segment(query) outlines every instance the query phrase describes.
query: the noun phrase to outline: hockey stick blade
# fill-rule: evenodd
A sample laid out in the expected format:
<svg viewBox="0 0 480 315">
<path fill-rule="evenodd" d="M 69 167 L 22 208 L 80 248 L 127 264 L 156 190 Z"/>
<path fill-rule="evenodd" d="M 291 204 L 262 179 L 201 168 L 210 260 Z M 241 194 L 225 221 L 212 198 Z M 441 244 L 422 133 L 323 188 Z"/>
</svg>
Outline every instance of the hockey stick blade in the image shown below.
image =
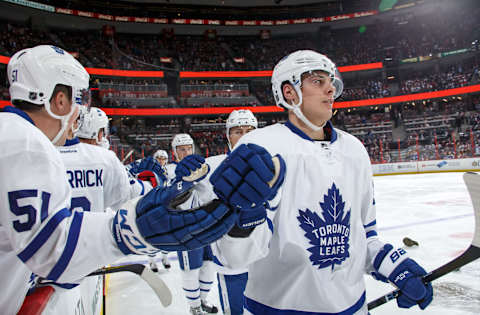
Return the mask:
<svg viewBox="0 0 480 315">
<path fill-rule="evenodd" d="M 172 302 L 172 294 L 170 290 L 166 284 L 158 275 L 158 273 L 154 273 L 153 271 L 142 264 L 130 264 L 128 265 L 124 265 L 113 267 L 105 267 L 98 270 L 89 274 L 88 276 L 92 276 L 101 275 L 125 271 L 134 273 L 138 275 L 154 290 L 162 305 L 165 307 L 169 306 Z"/>
<path fill-rule="evenodd" d="M 426 283 L 433 281 L 467 264 L 479 258 L 480 258 L 480 175 L 472 172 L 468 172 L 464 174 L 463 178 L 472 201 L 475 220 L 475 227 L 473 239 L 471 244 L 464 253 L 446 264 L 432 271 L 423 277 L 423 281 Z M 368 303 L 368 310 L 370 310 L 386 303 L 391 300 L 397 298 L 399 294 L 399 289 L 391 292 Z"/>
</svg>

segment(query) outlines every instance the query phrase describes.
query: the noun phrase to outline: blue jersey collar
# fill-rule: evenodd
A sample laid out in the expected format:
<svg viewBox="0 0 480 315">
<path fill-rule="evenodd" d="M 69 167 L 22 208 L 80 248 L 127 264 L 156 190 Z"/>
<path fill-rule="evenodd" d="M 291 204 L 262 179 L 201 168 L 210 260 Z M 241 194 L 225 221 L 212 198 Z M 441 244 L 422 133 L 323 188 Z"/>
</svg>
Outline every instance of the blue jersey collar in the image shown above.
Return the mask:
<svg viewBox="0 0 480 315">
<path fill-rule="evenodd" d="M 289 120 L 285 123 L 285 126 L 291 130 L 292 132 L 296 134 L 302 138 L 312 142 L 316 140 L 312 139 L 301 130 L 297 127 Z M 327 121 L 327 122 L 324 128 L 324 132 L 329 134 L 330 136 L 330 143 L 334 143 L 337 139 L 337 134 L 335 130 L 331 121 Z"/>
<path fill-rule="evenodd" d="M 15 107 L 11 106 L 7 106 L 4 108 L 4 112 L 7 112 L 14 113 L 20 116 L 28 121 L 32 124 L 35 125 L 33 121 L 27 113 Z"/>
<path fill-rule="evenodd" d="M 67 139 L 64 145 L 65 146 L 70 146 L 80 143 L 79 139 L 80 138 L 76 137 L 72 139 Z"/>
</svg>

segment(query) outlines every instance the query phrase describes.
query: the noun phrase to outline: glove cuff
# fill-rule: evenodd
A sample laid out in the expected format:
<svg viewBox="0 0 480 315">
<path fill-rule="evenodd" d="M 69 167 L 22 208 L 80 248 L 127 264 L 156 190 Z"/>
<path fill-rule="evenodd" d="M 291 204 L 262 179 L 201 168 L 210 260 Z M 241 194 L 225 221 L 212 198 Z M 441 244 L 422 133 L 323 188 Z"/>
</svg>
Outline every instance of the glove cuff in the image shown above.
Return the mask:
<svg viewBox="0 0 480 315">
<path fill-rule="evenodd" d="M 378 273 L 384 277 L 389 278 L 396 268 L 405 260 L 409 258 L 408 253 L 402 248 L 395 248 L 390 244 L 386 244 L 379 252 L 375 258 L 373 266 Z"/>
<path fill-rule="evenodd" d="M 141 197 L 136 198 L 128 201 L 117 211 L 113 221 L 113 235 L 118 247 L 125 255 L 134 254 L 146 255 L 158 253 L 160 250 L 150 245 L 141 235 L 136 224 L 136 206 Z"/>
</svg>

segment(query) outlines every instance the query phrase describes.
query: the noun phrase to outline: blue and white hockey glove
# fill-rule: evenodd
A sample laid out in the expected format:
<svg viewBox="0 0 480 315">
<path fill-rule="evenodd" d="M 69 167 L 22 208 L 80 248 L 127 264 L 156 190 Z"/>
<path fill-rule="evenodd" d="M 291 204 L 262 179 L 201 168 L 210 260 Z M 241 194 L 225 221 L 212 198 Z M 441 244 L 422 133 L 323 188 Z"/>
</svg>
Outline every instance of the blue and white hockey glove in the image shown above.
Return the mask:
<svg viewBox="0 0 480 315">
<path fill-rule="evenodd" d="M 229 155 L 217 168 L 210 178 L 214 191 L 221 200 L 235 208 L 244 211 L 253 210 L 261 205 L 265 205 L 267 201 L 273 199 L 281 186 L 284 179 L 286 167 L 283 158 L 279 155 L 275 156 L 276 163 L 272 160 L 272 156 L 262 147 L 255 144 L 242 144 L 229 154 Z"/>
<path fill-rule="evenodd" d="M 176 178 L 175 181 L 183 180 L 197 182 L 205 178 L 209 171 L 209 166 L 205 163 L 205 159 L 199 155 L 188 155 L 181 160 L 177 165 L 175 171 Z"/>
<path fill-rule="evenodd" d="M 140 173 L 144 171 L 150 171 L 157 175 L 159 177 L 163 177 L 165 176 L 164 171 L 160 163 L 157 162 L 153 157 L 149 156 L 149 157 L 139 160 L 137 160 L 131 163 L 127 166 L 127 170 L 133 175 L 136 176 Z"/>
<path fill-rule="evenodd" d="M 385 282 L 391 282 L 400 289 L 400 293 L 397 299 L 397 303 L 400 308 L 409 308 L 418 304 L 423 311 L 431 302 L 433 298 L 433 291 L 431 283 L 424 284 L 422 277 L 426 275 L 426 271 L 412 259 L 408 257 L 407 253 L 403 248 L 394 249 L 391 244 L 386 244 L 375 257 L 374 264 L 375 272 L 371 274 L 378 280 Z"/>
<path fill-rule="evenodd" d="M 180 181 L 166 188 L 157 187 L 142 197 L 128 201 L 116 214 L 113 224 L 113 233 L 118 246 L 124 254 L 152 254 L 161 250 L 170 251 L 186 251 L 203 247 L 217 240 L 229 231 L 236 222 L 237 216 L 232 210 L 217 199 L 208 204 L 198 208 L 185 211 L 179 211 L 174 208 L 176 204 L 180 204 L 188 198 L 190 190 L 193 186 L 192 182 Z"/>
</svg>

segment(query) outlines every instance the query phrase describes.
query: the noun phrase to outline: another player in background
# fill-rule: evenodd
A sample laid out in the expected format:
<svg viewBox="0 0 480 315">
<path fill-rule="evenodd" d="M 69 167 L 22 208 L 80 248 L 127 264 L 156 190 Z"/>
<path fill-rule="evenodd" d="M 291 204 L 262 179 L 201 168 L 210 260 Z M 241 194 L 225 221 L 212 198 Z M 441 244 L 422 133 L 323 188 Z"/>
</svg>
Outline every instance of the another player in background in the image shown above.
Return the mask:
<svg viewBox="0 0 480 315">
<path fill-rule="evenodd" d="M 288 121 L 284 124 L 277 124 L 253 131 L 241 138 L 231 158 L 210 177 L 218 196 L 246 214 L 259 217 L 254 223 L 243 224 L 241 215 L 236 227 L 212 246 L 221 263 L 232 268 L 248 266 L 248 281 L 245 293 L 245 314 L 367 314 L 364 273 L 372 273 L 376 279 L 391 282 L 401 290 L 397 302 L 400 307 L 408 308 L 417 304 L 424 310 L 432 300 L 432 286 L 421 281 L 425 271 L 404 250 L 380 241 L 377 234 L 372 172 L 369 157 L 362 143 L 352 135 L 334 128 L 330 121 L 334 100 L 342 94 L 343 83 L 334 63 L 324 55 L 311 50 L 299 50 L 285 57 L 275 66 L 272 76 L 272 87 L 277 106 L 288 109 Z M 232 198 L 230 192 L 237 190 L 234 178 L 245 178 L 237 161 L 252 144 L 263 146 L 270 154 L 279 154 L 285 159 L 286 171 L 282 190 L 274 199 L 279 201 L 277 210 L 268 211 L 268 219 L 258 224 L 266 211 L 248 199 L 256 192 L 241 195 L 244 200 Z"/>
<path fill-rule="evenodd" d="M 114 152 L 108 150 L 109 146 L 107 138 L 109 122 L 106 114 L 101 109 L 79 106 L 79 117 L 74 124 L 74 130 L 67 130 L 69 135 L 64 145 L 57 147 L 66 168 L 68 181 L 72 189 L 71 210 L 84 211 L 103 211 L 117 208 L 128 200 L 145 194 L 152 189 L 151 183 L 138 181 L 129 176 L 129 174 Z M 82 280 L 80 287 L 72 283 L 65 284 L 54 283 L 55 294 L 61 294 L 57 299 L 54 295 L 51 300 L 56 300 L 55 305 L 56 312 L 63 314 L 75 314 L 77 305 L 93 305 L 95 310 L 93 314 L 101 307 L 101 300 L 97 298 L 102 289 L 101 276 L 97 277 L 87 277 Z M 68 292 L 59 288 L 69 289 Z M 92 310 L 88 307 L 87 314 Z"/>
<path fill-rule="evenodd" d="M 183 289 L 190 307 L 190 312 L 195 315 L 199 315 L 207 313 L 218 313 L 218 307 L 211 305 L 207 302 L 207 297 L 213 283 L 215 275 L 212 252 L 209 245 L 199 249 L 190 251 L 177 251 L 181 272 Z M 194 146 L 194 142 L 190 135 L 186 134 L 176 134 L 172 141 L 172 148 L 176 161 L 167 165 L 169 177 L 173 179 L 172 173 L 175 177 L 177 172 L 176 165 L 185 158 L 193 155 L 195 151 Z M 192 208 L 199 205 L 197 198 L 190 198 L 187 202 L 186 208 Z"/>
<path fill-rule="evenodd" d="M 165 177 L 168 178 L 167 168 L 166 167 L 168 160 L 168 155 L 166 151 L 164 150 L 158 150 L 154 153 L 153 157 L 162 167 Z M 171 265 L 168 259 L 168 252 L 162 250 L 161 255 L 161 262 L 165 269 L 167 269 L 171 268 Z M 149 263 L 152 269 L 153 270 L 157 269 L 158 271 L 158 266 L 157 268 L 155 260 L 150 259 Z"/>
<path fill-rule="evenodd" d="M 164 150 L 158 150 L 154 153 L 154 157 L 164 168 L 168 162 L 168 155 L 166 151 Z"/>
<path fill-rule="evenodd" d="M 71 128 L 78 114 L 78 105 L 89 105 L 89 75 L 80 63 L 63 49 L 54 46 L 43 45 L 20 50 L 10 58 L 7 68 L 11 101 L 15 107 L 6 107 L 0 115 L 0 196 L 0 241 L 3 245 L 0 251 L 0 268 L 3 272 L 1 289 L 0 308 L 4 314 L 16 314 L 25 298 L 32 272 L 47 279 L 61 283 L 77 281 L 98 268 L 130 254 L 146 254 L 166 250 L 186 250 L 199 248 L 208 244 L 230 229 L 236 218 L 229 208 L 217 202 L 194 211 L 185 212 L 171 211 L 168 207 L 172 198 L 184 190 L 175 190 L 179 185 L 170 189 L 155 189 L 141 198 L 128 201 L 116 213 L 107 213 L 95 208 L 90 212 L 72 211 L 70 204 L 71 190 L 61 157 L 54 145 L 64 145 L 67 135 L 66 131 Z M 153 223 L 160 218 L 177 224 L 159 226 Z M 192 181 L 183 181 L 183 189 L 193 185 Z"/>
<path fill-rule="evenodd" d="M 224 315 L 239 315 L 243 313 L 243 306 L 244 292 L 248 278 L 248 269 L 244 267 L 237 269 L 230 268 L 222 265 L 218 260 L 214 258 L 215 265 L 217 272 L 218 287 L 220 300 Z M 258 121 L 250 110 L 234 110 L 229 115 L 226 122 L 226 136 L 230 152 L 234 148 L 239 139 L 244 135 L 258 127 Z M 195 187 L 195 192 L 198 193 L 199 205 L 216 198 L 213 188 L 209 181 L 209 174 L 205 179 L 199 182 Z M 205 159 L 211 170 L 210 175 L 228 155 L 223 154 L 222 155 L 212 156 Z"/>
<path fill-rule="evenodd" d="M 151 183 L 133 179 L 126 170 L 124 166 L 113 151 L 108 150 L 109 144 L 107 139 L 109 127 L 108 116 L 99 108 L 93 108 L 81 107 L 78 121 L 79 125 L 76 137 L 69 139 L 63 147 L 57 147 L 67 170 L 67 175 L 69 183 L 72 188 L 72 209 L 78 207 L 85 212 L 94 209 L 102 211 L 107 208 L 115 209 L 128 200 L 144 195 L 152 189 Z"/>
<path fill-rule="evenodd" d="M 176 176 L 175 172 L 178 162 L 182 160 L 186 156 L 194 154 L 195 152 L 194 142 L 190 135 L 185 133 L 182 133 L 175 135 L 172 141 L 172 148 L 174 155 L 175 160 L 165 166 L 167 171 L 168 179 L 170 183 Z"/>
</svg>

